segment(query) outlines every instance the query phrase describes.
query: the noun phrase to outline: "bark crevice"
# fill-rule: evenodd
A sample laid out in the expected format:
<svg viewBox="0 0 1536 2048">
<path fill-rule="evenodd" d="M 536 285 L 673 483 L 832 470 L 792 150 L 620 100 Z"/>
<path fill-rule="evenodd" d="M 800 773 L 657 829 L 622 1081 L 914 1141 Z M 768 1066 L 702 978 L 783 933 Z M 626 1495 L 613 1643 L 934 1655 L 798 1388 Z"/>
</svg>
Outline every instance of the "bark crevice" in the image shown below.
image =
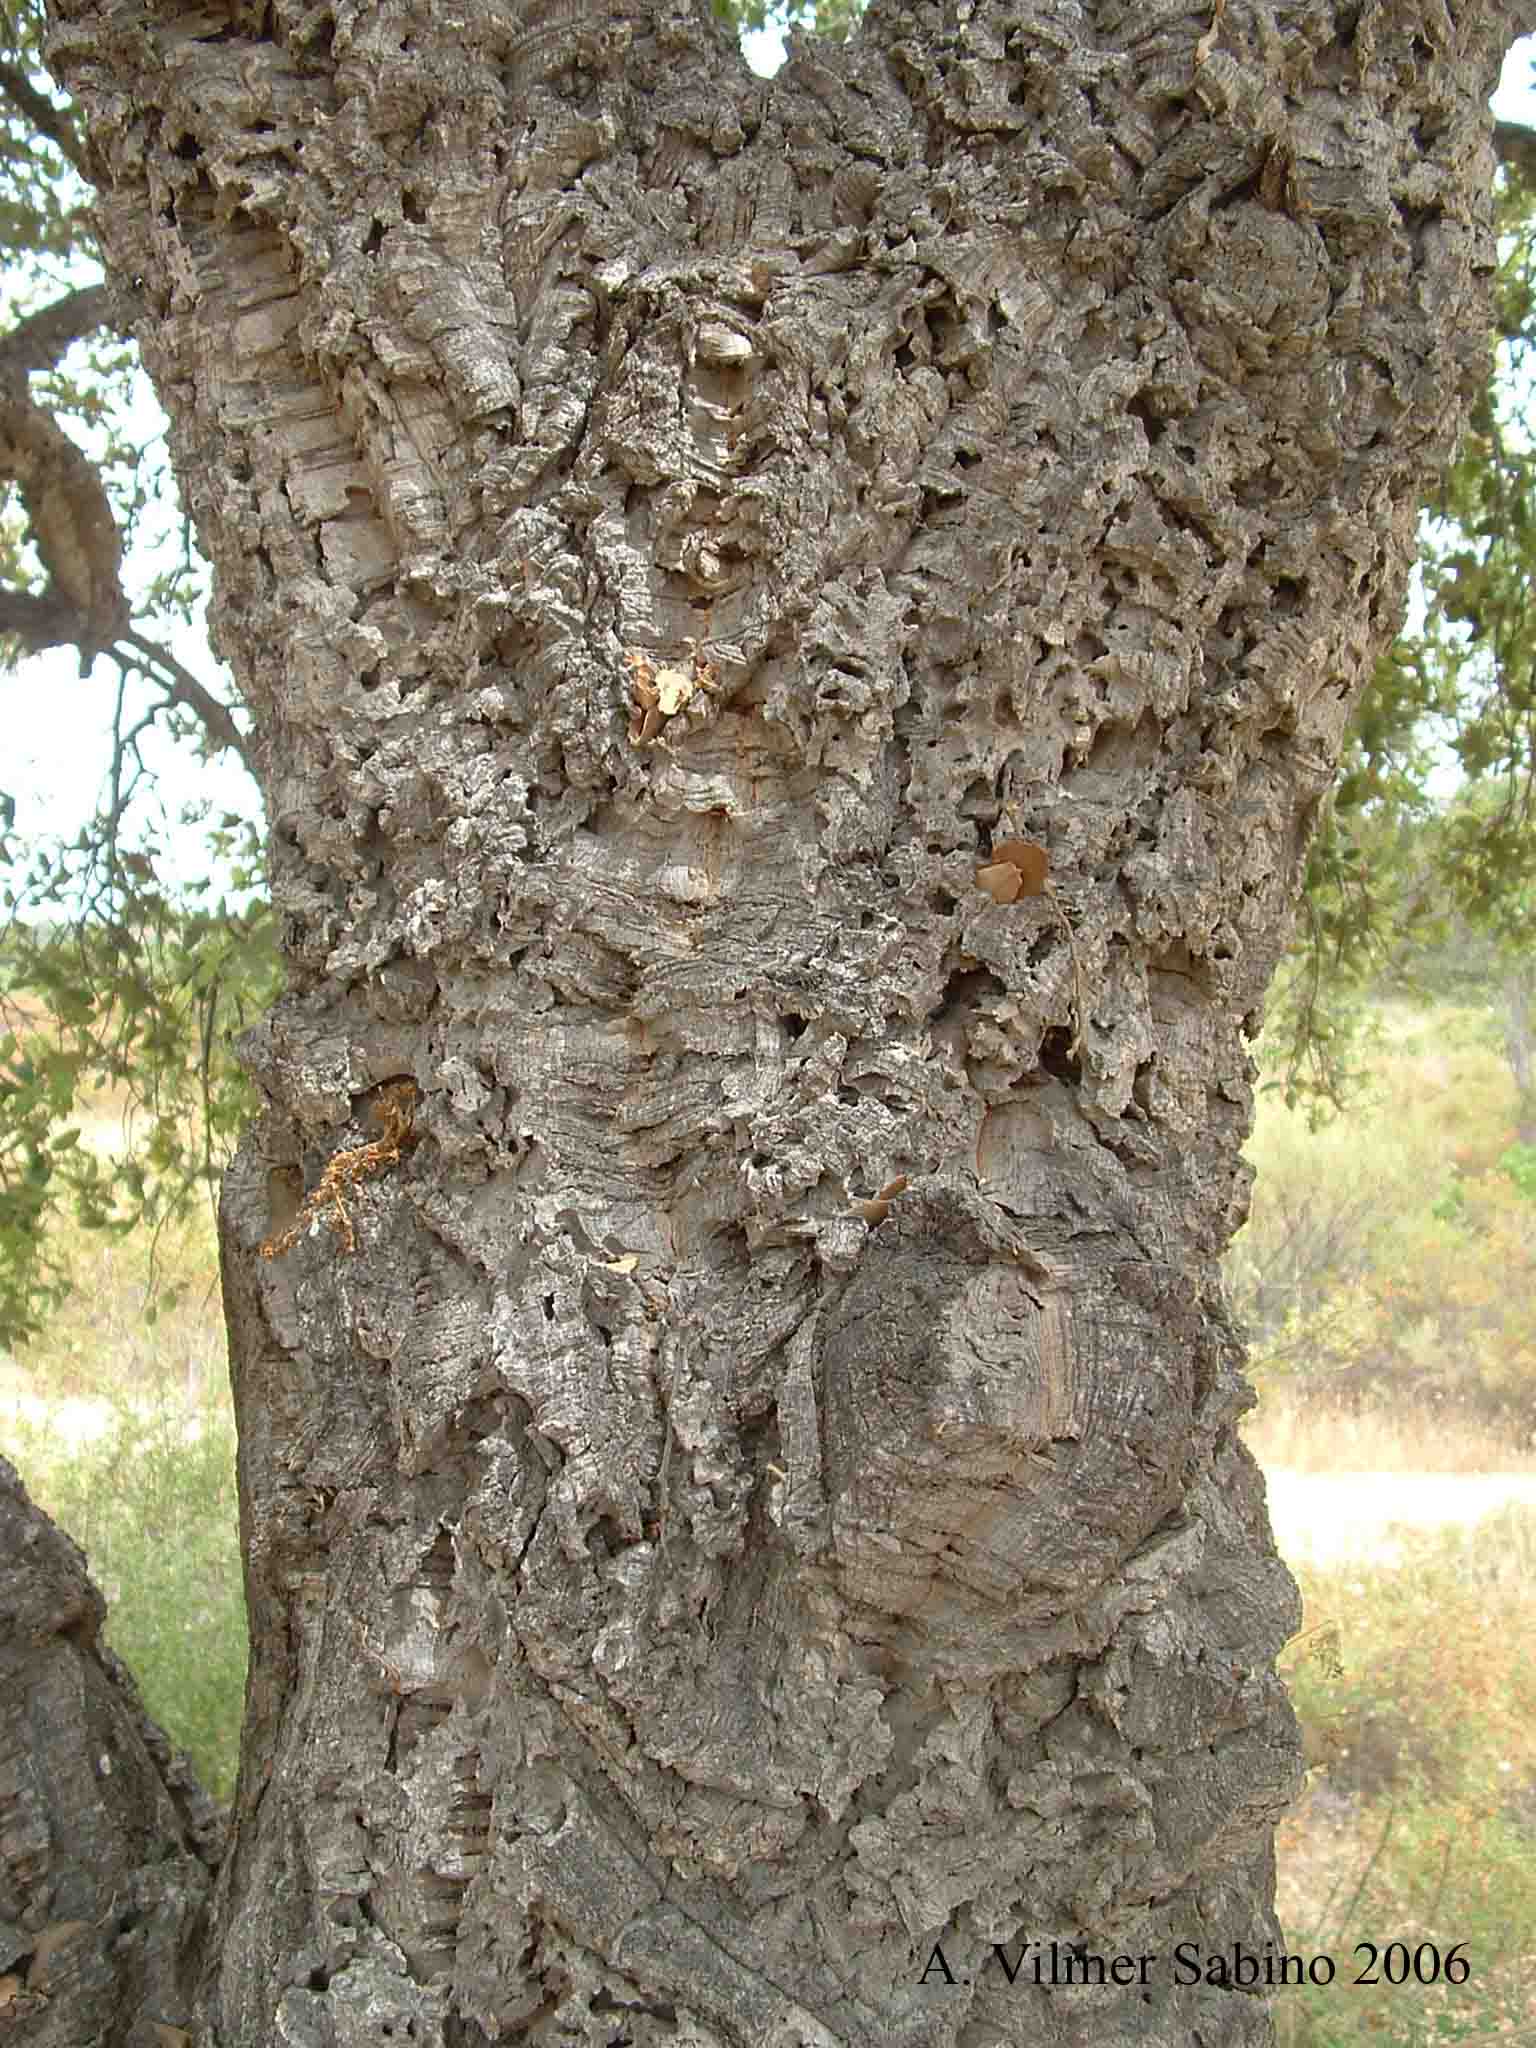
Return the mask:
<svg viewBox="0 0 1536 2048">
<path fill-rule="evenodd" d="M 804 44 L 767 84 L 694 6 L 469 6 L 449 26 L 402 1 L 200 32 L 172 10 L 130 27 L 89 0 L 60 0 L 54 55 L 90 109 L 112 260 L 146 280 L 145 350 L 174 414 L 181 471 L 218 574 L 217 627 L 257 719 L 291 986 L 246 1050 L 271 1106 L 228 1179 L 223 1220 L 255 1657 L 238 1822 L 203 2009 L 212 2041 L 347 2044 L 386 2020 L 426 2040 L 634 2041 L 716 2045 L 1264 2042 L 1263 2006 L 1167 1973 L 1173 1943 L 1271 1943 L 1271 1832 L 1300 1766 L 1274 1658 L 1297 1613 L 1235 1425 L 1248 1398 L 1215 1264 L 1246 1206 L 1252 1032 L 1351 701 L 1398 616 L 1417 500 L 1483 370 L 1490 75 L 1513 15 L 1466 6 L 1421 62 L 1422 7 L 1225 7 L 1216 23 L 1146 6 L 876 6 L 847 47 Z M 319 1220 L 263 1262 L 331 1161 L 366 1147 L 372 1093 L 399 1076 L 415 1086 L 414 1146 L 347 1193 L 353 1251 Z M 1023 1939 L 1157 1952 L 1157 1986 L 1010 1983 L 991 1946 Z M 1050 894 L 981 883 L 1009 842 L 1039 849 Z"/>
</svg>

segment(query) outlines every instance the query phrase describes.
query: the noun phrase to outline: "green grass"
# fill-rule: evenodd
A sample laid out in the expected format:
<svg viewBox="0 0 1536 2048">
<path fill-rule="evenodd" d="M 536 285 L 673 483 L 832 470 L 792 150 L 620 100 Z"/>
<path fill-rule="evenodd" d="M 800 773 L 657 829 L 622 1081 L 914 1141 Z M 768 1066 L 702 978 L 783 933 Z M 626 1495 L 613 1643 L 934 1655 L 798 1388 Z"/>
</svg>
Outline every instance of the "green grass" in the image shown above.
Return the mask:
<svg viewBox="0 0 1536 2048">
<path fill-rule="evenodd" d="M 244 1685 L 246 1643 L 234 1466 L 235 1436 L 225 1368 L 211 1221 L 163 1233 L 158 1244 L 72 1230 L 67 1250 L 81 1284 L 38 1342 L 4 1372 L 5 1388 L 48 1400 L 90 1402 L 107 1425 L 101 1435 L 83 1441 L 40 1420 L 7 1422 L 4 1442 L 36 1501 L 78 1541 L 109 1606 L 106 1639 L 135 1673 L 149 1711 L 175 1743 L 187 1750 L 206 1789 L 226 1801 L 233 1790 Z M 176 1305 L 148 1324 L 144 1309 L 156 1285 L 180 1295 Z"/>
<path fill-rule="evenodd" d="M 226 1802 L 233 1789 L 245 1671 L 245 1629 L 234 1473 L 234 1432 L 227 1411 L 211 1406 L 191 1415 L 179 1401 L 143 1410 L 120 1408 L 105 1435 L 70 1452 L 22 1439 L 16 1457 L 35 1498 L 84 1549 L 93 1577 L 109 1603 L 106 1639 L 134 1672 L 149 1712 L 190 1755 L 205 1788 Z"/>
</svg>

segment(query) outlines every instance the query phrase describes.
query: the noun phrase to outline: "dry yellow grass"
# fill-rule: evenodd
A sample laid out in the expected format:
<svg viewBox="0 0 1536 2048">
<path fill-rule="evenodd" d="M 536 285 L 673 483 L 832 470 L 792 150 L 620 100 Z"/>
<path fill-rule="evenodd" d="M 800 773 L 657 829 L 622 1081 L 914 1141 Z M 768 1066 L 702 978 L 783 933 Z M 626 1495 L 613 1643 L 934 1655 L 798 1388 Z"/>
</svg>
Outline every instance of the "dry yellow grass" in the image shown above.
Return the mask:
<svg viewBox="0 0 1536 2048">
<path fill-rule="evenodd" d="M 1278 1391 L 1265 1396 L 1243 1425 L 1244 1438 L 1262 1466 L 1314 1474 L 1361 1472 L 1463 1474 L 1536 1473 L 1536 1451 L 1502 1435 L 1460 1422 L 1443 1423 L 1423 1413 L 1368 1410 L 1353 1414 L 1325 1409 Z"/>
</svg>

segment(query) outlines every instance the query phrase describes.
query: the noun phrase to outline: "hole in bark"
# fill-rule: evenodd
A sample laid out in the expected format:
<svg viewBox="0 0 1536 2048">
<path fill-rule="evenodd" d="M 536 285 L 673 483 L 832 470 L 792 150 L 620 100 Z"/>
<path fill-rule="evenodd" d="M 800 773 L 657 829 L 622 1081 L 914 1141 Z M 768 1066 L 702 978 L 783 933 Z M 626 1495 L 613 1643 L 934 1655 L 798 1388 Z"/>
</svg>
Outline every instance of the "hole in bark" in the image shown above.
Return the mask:
<svg viewBox="0 0 1536 2048">
<path fill-rule="evenodd" d="M 406 222 L 419 225 L 426 223 L 428 210 L 412 189 L 408 188 L 402 193 L 402 214 Z"/>
<path fill-rule="evenodd" d="M 1159 417 L 1148 399 L 1143 395 L 1138 395 L 1130 400 L 1126 408 L 1128 415 L 1138 420 L 1143 425 L 1149 444 L 1155 444 L 1166 430 L 1165 423 Z"/>
<path fill-rule="evenodd" d="M 1053 1077 L 1076 1086 L 1081 1080 L 1080 1062 L 1070 1051 L 1072 1032 L 1065 1028 L 1056 1028 L 1046 1033 L 1040 1048 L 1039 1062 L 1041 1069 Z"/>
<path fill-rule="evenodd" d="M 973 1008 L 985 997 L 1004 994 L 1004 985 L 990 970 L 982 968 L 953 972 L 946 982 L 940 1007 L 933 1013 L 933 1021 L 938 1022 L 963 1007 Z"/>
<path fill-rule="evenodd" d="M 371 224 L 362 246 L 364 254 L 371 256 L 377 254 L 385 237 L 386 224 L 376 216 Z"/>
<path fill-rule="evenodd" d="M 328 1990 L 330 1981 L 330 1973 L 326 1967 L 320 1966 L 311 1971 L 307 1980 L 307 1988 L 318 1993 L 322 1993 Z"/>
<path fill-rule="evenodd" d="M 851 1087 L 840 1087 L 837 1091 L 837 1099 L 842 1103 L 849 1106 L 857 1106 L 862 1099 L 859 1091 Z"/>
<path fill-rule="evenodd" d="M 930 892 L 930 901 L 941 915 L 951 915 L 957 907 L 957 898 L 945 888 L 937 888 Z"/>
<path fill-rule="evenodd" d="M 1130 1127 L 1105 1124 L 1099 1127 L 1101 1144 L 1122 1164 L 1131 1180 L 1142 1180 L 1157 1169 L 1159 1155 L 1139 1126 Z"/>
<path fill-rule="evenodd" d="M 541 1297 L 542 1306 L 545 1319 L 552 1322 L 555 1318 L 556 1298 L 552 1293 Z"/>
<path fill-rule="evenodd" d="M 455 1577 L 457 1567 L 452 1538 L 446 1530 L 440 1530 L 428 1554 L 419 1567 L 419 1576 L 422 1584 L 440 1589 L 448 1587 Z"/>
<path fill-rule="evenodd" d="M 791 1041 L 798 1039 L 806 1029 L 806 1019 L 797 1013 L 786 1013 L 781 1020 L 787 1035 Z"/>
<path fill-rule="evenodd" d="M 182 161 L 195 162 L 201 159 L 203 152 L 200 144 L 191 135 L 183 135 L 173 148 L 173 155 Z"/>
<path fill-rule="evenodd" d="M 676 2007 L 669 2002 L 638 1999 L 620 1999 L 604 1987 L 593 1993 L 589 2001 L 589 2010 L 602 2014 L 626 2014 L 639 2013 L 659 2019 L 669 2025 L 676 2024 Z"/>
</svg>

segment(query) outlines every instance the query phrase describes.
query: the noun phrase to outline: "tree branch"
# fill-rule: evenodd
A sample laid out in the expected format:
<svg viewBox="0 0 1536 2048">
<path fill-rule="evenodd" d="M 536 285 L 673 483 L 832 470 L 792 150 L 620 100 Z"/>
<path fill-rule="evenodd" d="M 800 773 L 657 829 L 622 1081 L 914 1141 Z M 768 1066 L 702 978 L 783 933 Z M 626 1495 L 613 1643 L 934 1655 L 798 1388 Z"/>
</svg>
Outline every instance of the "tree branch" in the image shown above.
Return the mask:
<svg viewBox="0 0 1536 2048">
<path fill-rule="evenodd" d="M 100 649 L 111 644 L 126 627 L 130 609 L 120 584 L 121 542 L 111 506 L 97 468 L 62 430 L 50 413 L 30 399 L 25 378 L 14 373 L 0 384 L 0 475 L 17 483 L 33 539 L 50 579 L 46 597 L 71 607 L 78 617 L 82 674 Z"/>
<path fill-rule="evenodd" d="M 78 644 L 86 632 L 86 621 L 78 608 L 54 585 L 42 594 L 0 586 L 0 635 L 15 636 L 27 654 L 38 653 L 57 645 Z"/>
<path fill-rule="evenodd" d="M 0 633 L 14 635 L 29 652 L 72 642 L 79 648 L 83 673 L 97 652 L 110 649 L 123 666 L 140 668 L 164 693 L 164 703 L 190 709 L 217 750 L 231 750 L 250 768 L 246 741 L 227 708 L 165 648 L 132 630 L 120 580 L 121 538 L 98 470 L 29 392 L 28 373 L 53 366 L 72 342 L 110 320 L 109 293 L 104 285 L 71 292 L 16 325 L 0 343 L 0 476 L 18 483 L 34 541 L 50 580 L 43 593 L 0 587 Z"/>
<path fill-rule="evenodd" d="M 136 669 L 163 692 L 162 707 L 180 706 L 196 716 L 216 751 L 232 751 L 247 769 L 254 773 L 249 741 L 236 724 L 231 711 L 168 651 L 129 628 L 106 649 L 122 666 Z M 57 645 L 85 645 L 89 624 L 67 596 L 55 587 L 40 595 L 0 586 L 0 635 L 12 635 L 32 654 Z M 133 650 L 132 656 L 119 651 L 125 646 Z"/>
<path fill-rule="evenodd" d="M 31 122 L 32 126 L 55 146 L 79 175 L 89 181 L 84 154 L 72 116 L 54 105 L 47 95 L 34 86 L 22 71 L 12 64 L 0 63 L 0 94 L 9 100 L 15 111 Z"/>
<path fill-rule="evenodd" d="M 119 637 L 143 658 L 143 664 L 154 671 L 153 679 L 165 693 L 165 702 L 190 710 L 219 749 L 234 752 L 248 770 L 254 771 L 247 740 L 235 722 L 230 710 L 166 649 L 129 629 Z"/>
<path fill-rule="evenodd" d="M 74 290 L 16 323 L 0 342 L 0 382 L 8 383 L 36 371 L 53 368 L 71 344 L 112 321 L 109 289 L 103 284 Z"/>
</svg>

